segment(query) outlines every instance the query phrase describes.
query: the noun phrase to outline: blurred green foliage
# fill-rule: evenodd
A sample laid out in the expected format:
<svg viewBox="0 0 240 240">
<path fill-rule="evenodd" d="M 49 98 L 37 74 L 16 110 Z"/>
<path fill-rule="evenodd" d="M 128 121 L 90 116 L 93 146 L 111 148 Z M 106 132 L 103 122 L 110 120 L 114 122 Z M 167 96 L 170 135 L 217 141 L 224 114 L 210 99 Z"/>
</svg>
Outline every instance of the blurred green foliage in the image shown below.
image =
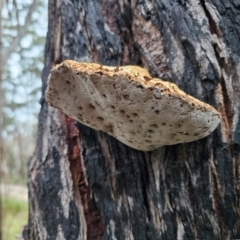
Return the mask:
<svg viewBox="0 0 240 240">
<path fill-rule="evenodd" d="M 8 197 L 3 199 L 2 206 L 3 217 L 2 222 L 2 227 L 3 233 L 2 240 L 15 240 L 17 236 L 19 238 L 22 234 L 23 227 L 27 224 L 28 218 L 28 203 L 17 199 Z"/>
</svg>

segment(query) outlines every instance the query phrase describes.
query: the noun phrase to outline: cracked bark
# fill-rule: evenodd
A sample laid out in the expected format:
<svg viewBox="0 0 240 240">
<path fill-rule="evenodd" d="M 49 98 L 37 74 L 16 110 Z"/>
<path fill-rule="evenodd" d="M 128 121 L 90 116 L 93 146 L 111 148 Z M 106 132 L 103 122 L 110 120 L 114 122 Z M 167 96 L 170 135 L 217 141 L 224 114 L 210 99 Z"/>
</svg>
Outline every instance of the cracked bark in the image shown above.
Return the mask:
<svg viewBox="0 0 240 240">
<path fill-rule="evenodd" d="M 43 71 L 43 96 L 41 100 L 41 111 L 39 117 L 39 136 L 36 150 L 29 164 L 29 222 L 23 233 L 25 239 L 136 239 L 140 240 L 171 239 L 215 239 L 230 240 L 240 238 L 240 120 L 240 44 L 240 29 L 239 25 L 240 7 L 237 1 L 203 0 L 199 1 L 187 0 L 176 1 L 154 0 L 130 1 L 123 0 L 79 1 L 57 1 L 49 0 L 49 26 L 45 54 L 45 67 Z M 95 131 L 84 126 L 47 105 L 44 96 L 47 78 L 51 67 L 66 59 L 73 59 L 79 61 L 92 61 L 108 65 L 121 65 L 132 64 L 144 66 L 152 75 L 175 83 L 189 94 L 216 107 L 223 116 L 221 124 L 212 134 L 205 138 L 191 143 L 163 147 L 151 152 L 142 152 L 131 149 L 104 133 Z"/>
</svg>

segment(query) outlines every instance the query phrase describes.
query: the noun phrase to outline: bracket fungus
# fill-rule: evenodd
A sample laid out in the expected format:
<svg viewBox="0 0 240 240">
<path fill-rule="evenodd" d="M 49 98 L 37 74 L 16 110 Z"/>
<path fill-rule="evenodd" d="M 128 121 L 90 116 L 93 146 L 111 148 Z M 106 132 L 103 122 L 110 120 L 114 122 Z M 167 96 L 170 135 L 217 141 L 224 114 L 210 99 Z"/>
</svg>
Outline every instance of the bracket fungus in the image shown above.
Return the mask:
<svg viewBox="0 0 240 240">
<path fill-rule="evenodd" d="M 66 114 L 84 124 L 94 129 L 106 132 L 125 144 L 135 149 L 146 151 L 150 151 L 165 145 L 171 145 L 193 141 L 204 137 L 208 135 L 217 127 L 220 122 L 220 115 L 213 107 L 190 96 L 179 89 L 175 84 L 151 77 L 145 69 L 135 66 L 112 67 L 91 63 L 81 63 L 69 60 L 67 60 L 52 69 L 48 81 L 48 87 L 46 93 L 46 99 L 51 106 L 59 109 Z"/>
</svg>

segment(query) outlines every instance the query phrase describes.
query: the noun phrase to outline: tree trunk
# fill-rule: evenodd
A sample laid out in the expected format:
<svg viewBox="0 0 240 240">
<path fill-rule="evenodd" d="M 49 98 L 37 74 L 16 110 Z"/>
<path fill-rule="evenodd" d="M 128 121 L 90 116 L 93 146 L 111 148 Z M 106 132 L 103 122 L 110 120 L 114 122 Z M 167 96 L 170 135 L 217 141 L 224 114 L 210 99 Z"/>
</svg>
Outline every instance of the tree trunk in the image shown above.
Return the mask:
<svg viewBox="0 0 240 240">
<path fill-rule="evenodd" d="M 202 0 L 175 1 L 155 0 L 128 1 L 116 0 L 85 1 L 81 0 L 61 1 L 49 0 L 49 23 L 45 54 L 45 65 L 42 76 L 43 82 L 41 106 L 39 117 L 39 134 L 36 150 L 29 164 L 29 222 L 23 233 L 25 239 L 83 239 L 94 240 L 103 239 L 172 240 L 177 239 L 230 240 L 240 238 L 240 80 L 240 30 L 239 25 L 240 17 L 240 5 L 238 1 Z M 44 97 L 47 79 L 51 68 L 66 59 L 71 59 L 79 61 L 91 61 L 107 65 L 139 65 L 147 69 L 152 76 L 176 83 L 182 90 L 195 97 L 214 106 L 222 115 L 222 121 L 218 128 L 206 138 L 190 143 L 163 147 L 151 152 L 142 152 L 129 148 L 105 133 L 96 131 L 81 124 L 48 105 Z"/>
</svg>

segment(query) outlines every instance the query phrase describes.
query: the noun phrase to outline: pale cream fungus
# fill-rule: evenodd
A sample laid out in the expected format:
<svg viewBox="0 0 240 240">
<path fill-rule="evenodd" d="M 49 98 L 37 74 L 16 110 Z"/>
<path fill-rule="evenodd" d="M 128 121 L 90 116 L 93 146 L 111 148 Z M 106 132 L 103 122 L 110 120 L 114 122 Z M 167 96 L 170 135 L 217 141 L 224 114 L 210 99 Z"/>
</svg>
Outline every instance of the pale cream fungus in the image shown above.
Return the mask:
<svg viewBox="0 0 240 240">
<path fill-rule="evenodd" d="M 48 87 L 46 93 L 46 99 L 51 106 L 59 109 L 66 114 L 80 122 L 94 129 L 103 131 L 114 137 L 125 144 L 135 149 L 146 151 L 150 151 L 165 145 L 171 145 L 193 141 L 204 137 L 208 135 L 217 127 L 220 122 L 220 115 L 213 107 L 190 96 L 179 89 L 175 84 L 151 77 L 149 73 L 144 69 L 137 66 L 110 67 L 92 63 L 84 63 L 67 60 L 52 69 L 48 81 Z"/>
</svg>

